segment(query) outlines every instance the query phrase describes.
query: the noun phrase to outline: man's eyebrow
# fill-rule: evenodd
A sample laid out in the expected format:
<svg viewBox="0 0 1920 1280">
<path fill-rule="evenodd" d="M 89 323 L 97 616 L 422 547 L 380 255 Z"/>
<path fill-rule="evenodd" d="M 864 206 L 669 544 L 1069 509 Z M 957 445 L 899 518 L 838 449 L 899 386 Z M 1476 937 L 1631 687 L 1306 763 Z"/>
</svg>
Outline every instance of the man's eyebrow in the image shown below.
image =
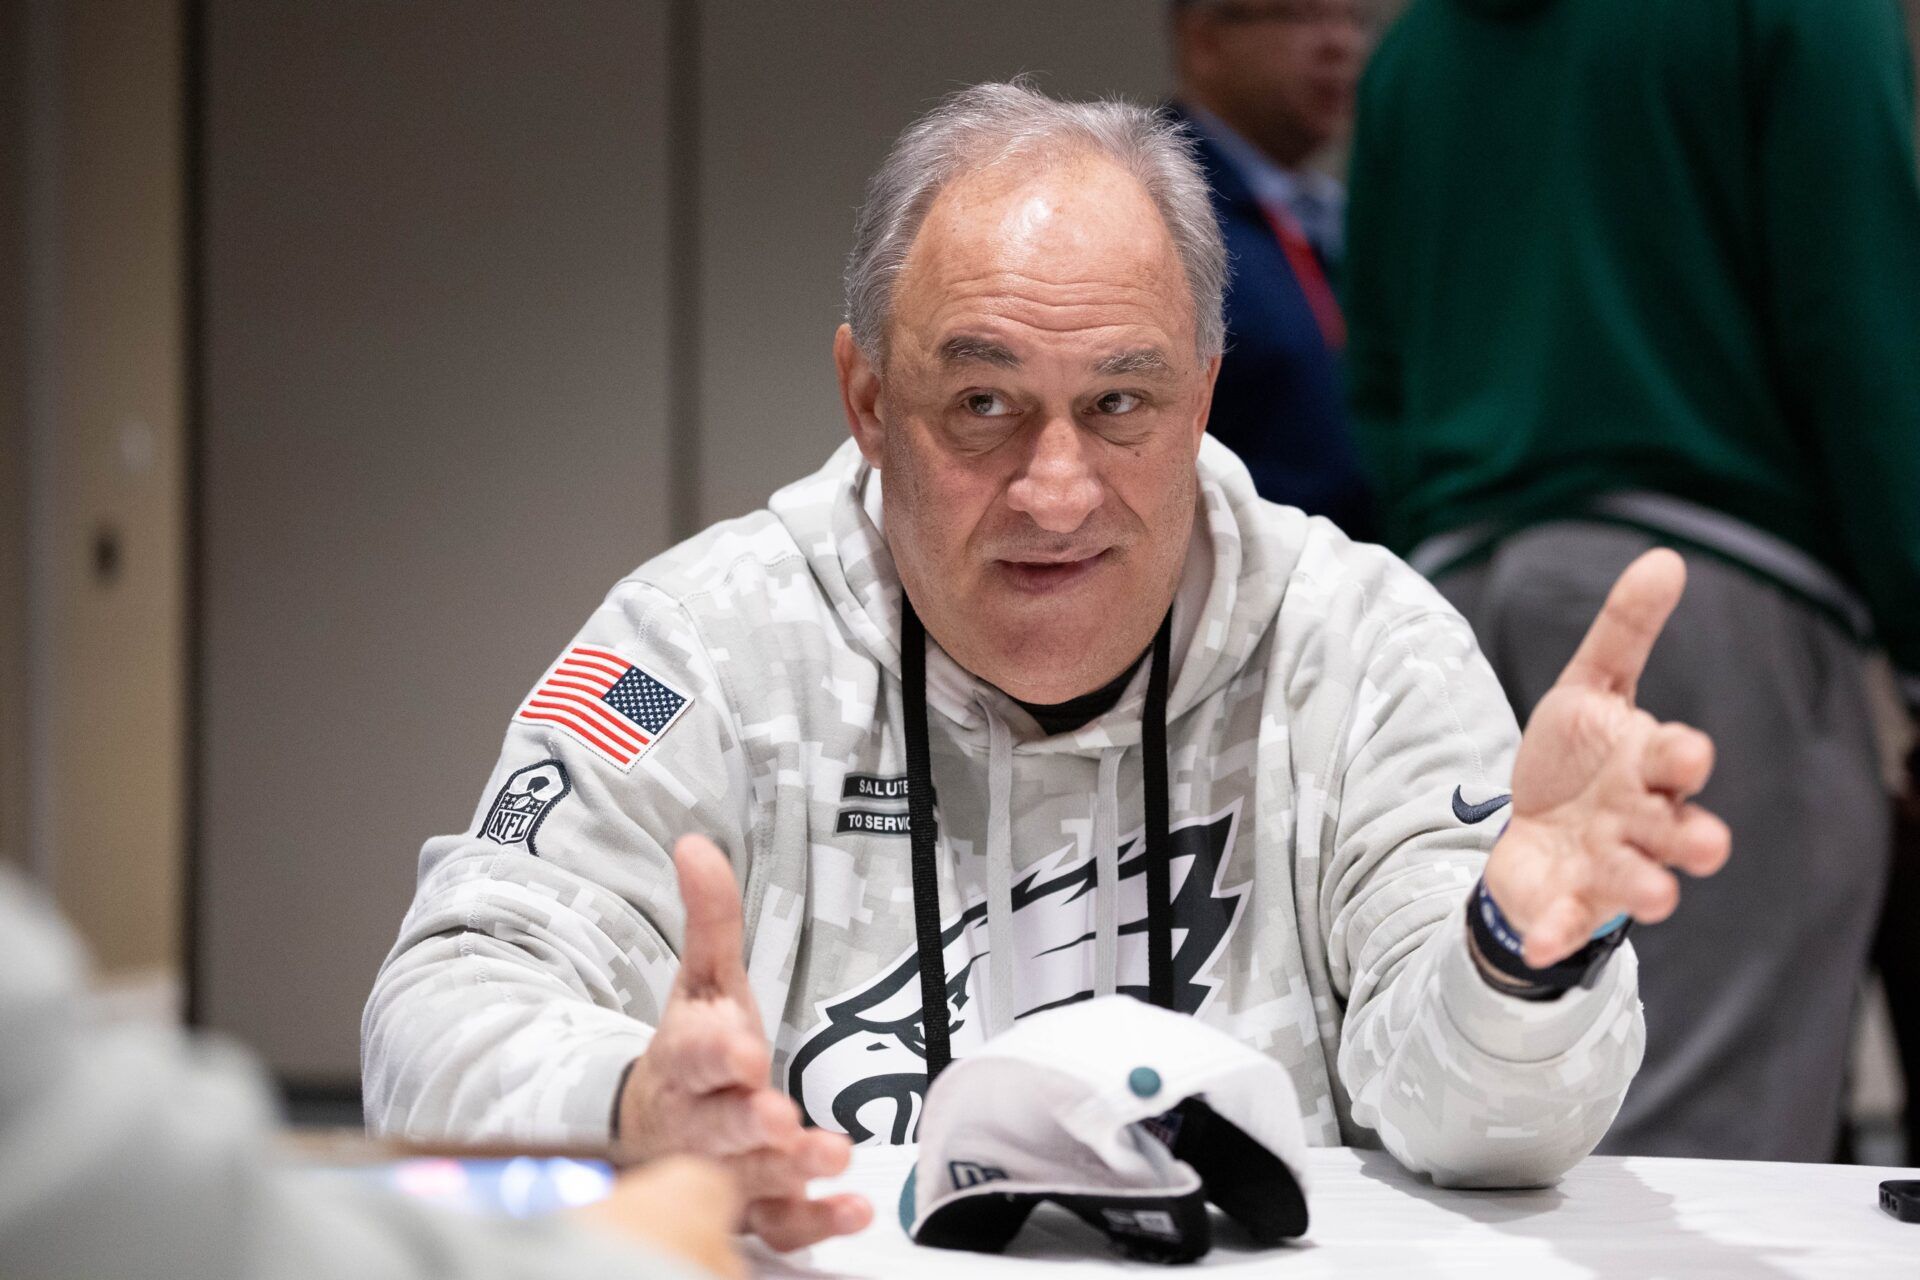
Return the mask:
<svg viewBox="0 0 1920 1280">
<path fill-rule="evenodd" d="M 937 354 L 942 364 L 983 363 L 1001 368 L 1014 369 L 1020 367 L 1021 359 L 1009 347 L 992 339 L 975 335 L 958 335 L 948 339 L 939 346 Z"/>
<path fill-rule="evenodd" d="M 1158 348 L 1148 347 L 1116 353 L 1103 358 L 1094 365 L 1095 373 L 1102 376 L 1118 376 L 1132 374 L 1163 374 L 1171 371 L 1172 363 Z"/>
</svg>

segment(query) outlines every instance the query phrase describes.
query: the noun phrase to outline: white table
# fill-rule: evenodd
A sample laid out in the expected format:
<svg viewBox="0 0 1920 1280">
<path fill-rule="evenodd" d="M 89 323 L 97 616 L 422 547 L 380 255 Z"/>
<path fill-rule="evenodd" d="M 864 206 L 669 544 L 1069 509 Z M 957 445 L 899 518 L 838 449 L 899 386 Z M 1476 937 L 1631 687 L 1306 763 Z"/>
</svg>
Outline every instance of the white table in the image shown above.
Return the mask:
<svg viewBox="0 0 1920 1280">
<path fill-rule="evenodd" d="M 1475 1280 L 1548 1280 L 1559 1277 L 1734 1277 L 1749 1280 L 1813 1277 L 1920 1277 L 1920 1224 L 1900 1224 L 1877 1207 L 1877 1184 L 1885 1178 L 1920 1178 L 1920 1171 L 1843 1166 L 1639 1158 L 1590 1157 L 1553 1189 L 1524 1192 L 1443 1192 L 1409 1175 L 1384 1153 L 1332 1148 L 1309 1153 L 1309 1237 L 1296 1247 L 1256 1249 L 1218 1217 L 1214 1250 L 1198 1264 L 1238 1275 L 1313 1280 L 1323 1277 L 1460 1277 Z M 1070 1216 L 1042 1205 L 1005 1256 L 921 1249 L 907 1241 L 898 1221 L 899 1190 L 914 1157 L 911 1147 L 858 1148 L 849 1174 L 818 1189 L 861 1191 L 874 1201 L 876 1221 L 866 1232 L 784 1258 L 756 1253 L 757 1274 L 768 1277 L 885 1277 L 889 1280 L 941 1280 L 945 1277 L 1054 1277 L 1123 1270 L 1168 1272 L 1166 1268 L 1122 1261 L 1106 1250 L 1103 1238 Z"/>
</svg>

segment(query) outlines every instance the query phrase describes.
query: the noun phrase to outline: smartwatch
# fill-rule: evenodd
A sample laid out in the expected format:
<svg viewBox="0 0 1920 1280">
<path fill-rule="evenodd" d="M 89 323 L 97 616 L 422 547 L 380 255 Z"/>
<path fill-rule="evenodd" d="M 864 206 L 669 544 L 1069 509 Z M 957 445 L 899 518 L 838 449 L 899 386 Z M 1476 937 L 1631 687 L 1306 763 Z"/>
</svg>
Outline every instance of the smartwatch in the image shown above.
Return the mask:
<svg viewBox="0 0 1920 1280">
<path fill-rule="evenodd" d="M 1525 999 L 1552 1000 L 1574 988 L 1591 989 L 1613 952 L 1624 942 L 1631 927 L 1631 919 L 1623 913 L 1596 930 L 1587 944 L 1575 953 L 1545 968 L 1532 968 L 1523 961 L 1523 939 L 1494 901 L 1482 878 L 1467 902 L 1468 932 L 1480 957 L 1497 972 L 1519 984 L 1509 993 Z"/>
</svg>

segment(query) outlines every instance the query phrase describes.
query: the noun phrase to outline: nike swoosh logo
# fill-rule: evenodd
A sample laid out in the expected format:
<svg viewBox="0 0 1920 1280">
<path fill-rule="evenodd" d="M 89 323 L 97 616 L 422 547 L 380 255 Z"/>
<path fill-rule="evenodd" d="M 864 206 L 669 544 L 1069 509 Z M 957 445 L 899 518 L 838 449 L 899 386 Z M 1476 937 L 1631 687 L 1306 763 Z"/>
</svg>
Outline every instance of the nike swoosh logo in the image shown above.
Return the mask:
<svg viewBox="0 0 1920 1280">
<path fill-rule="evenodd" d="M 1452 808 L 1455 815 L 1463 824 L 1476 824 L 1484 820 L 1508 805 L 1511 799 L 1510 795 L 1501 795 L 1477 804 L 1469 804 L 1465 801 L 1461 788 L 1456 786 L 1452 799 Z"/>
</svg>

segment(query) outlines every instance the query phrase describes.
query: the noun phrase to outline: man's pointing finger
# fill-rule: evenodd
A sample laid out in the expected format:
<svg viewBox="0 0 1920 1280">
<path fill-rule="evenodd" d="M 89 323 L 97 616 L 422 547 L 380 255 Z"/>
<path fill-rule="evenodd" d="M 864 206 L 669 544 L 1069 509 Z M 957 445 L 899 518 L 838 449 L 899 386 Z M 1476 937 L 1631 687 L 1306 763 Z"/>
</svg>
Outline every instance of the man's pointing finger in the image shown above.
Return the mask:
<svg viewBox="0 0 1920 1280">
<path fill-rule="evenodd" d="M 1660 547 L 1641 555 L 1621 574 L 1559 682 L 1607 690 L 1631 698 L 1654 645 L 1683 592 L 1686 578 L 1685 563 L 1676 552 Z"/>
</svg>

